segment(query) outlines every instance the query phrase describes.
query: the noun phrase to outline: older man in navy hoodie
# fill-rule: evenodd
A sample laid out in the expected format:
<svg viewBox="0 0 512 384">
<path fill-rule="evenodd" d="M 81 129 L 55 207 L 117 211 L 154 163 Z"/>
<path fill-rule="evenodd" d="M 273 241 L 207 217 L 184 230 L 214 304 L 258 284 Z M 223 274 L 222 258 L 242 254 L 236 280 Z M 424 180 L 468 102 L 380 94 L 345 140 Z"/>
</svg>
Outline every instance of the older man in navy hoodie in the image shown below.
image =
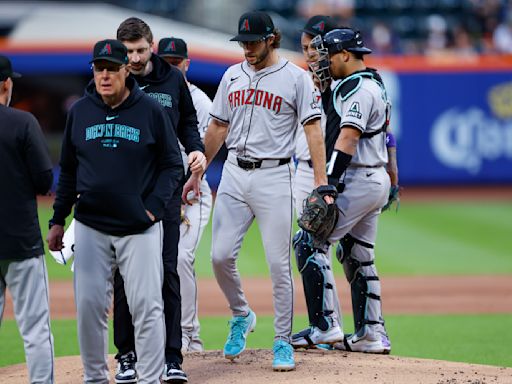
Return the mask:
<svg viewBox="0 0 512 384">
<path fill-rule="evenodd" d="M 134 80 L 129 77 L 127 51 L 125 46 L 117 40 L 104 40 L 95 44 L 93 62 L 94 79 L 87 87 L 85 96 L 75 103 L 69 112 L 62 146 L 61 169 L 48 238 L 49 249 L 62 250 L 63 225 L 75 204 L 75 265 L 74 282 L 80 351 L 84 368 L 84 382 L 109 383 L 107 359 L 108 345 L 107 319 L 112 295 L 113 272 L 117 267 L 124 280 L 127 300 L 133 319 L 136 349 L 139 355 L 138 367 L 139 383 L 158 384 L 164 361 L 164 341 L 163 304 L 161 290 L 163 280 L 162 251 L 163 230 L 161 222 L 168 201 L 182 179 L 183 167 L 174 128 L 171 121 L 161 105 L 141 91 Z"/>
</svg>

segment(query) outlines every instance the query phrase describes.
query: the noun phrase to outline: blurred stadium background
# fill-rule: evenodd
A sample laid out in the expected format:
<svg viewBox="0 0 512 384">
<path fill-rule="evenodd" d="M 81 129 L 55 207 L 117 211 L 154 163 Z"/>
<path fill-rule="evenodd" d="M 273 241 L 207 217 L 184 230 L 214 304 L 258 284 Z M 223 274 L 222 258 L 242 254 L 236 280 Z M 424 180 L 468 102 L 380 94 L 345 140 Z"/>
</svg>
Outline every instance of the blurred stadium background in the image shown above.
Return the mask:
<svg viewBox="0 0 512 384">
<path fill-rule="evenodd" d="M 239 15 L 248 9 L 266 9 L 284 34 L 282 54 L 304 66 L 299 50 L 300 29 L 307 18 L 315 14 L 329 14 L 338 19 L 340 25 L 356 27 L 364 33 L 366 43 L 375 52 L 367 58 L 367 64 L 381 69 L 393 102 L 392 126 L 398 137 L 399 151 L 400 185 L 512 185 L 512 1 L 506 0 L 242 0 L 235 2 L 223 0 L 128 0 L 122 1 L 91 2 L 65 1 L 0 2 L 0 52 L 10 57 L 16 70 L 25 76 L 16 82 L 13 100 L 14 107 L 30 111 L 38 118 L 49 141 L 54 162 L 58 163 L 60 143 L 67 109 L 83 92 L 83 88 L 92 76 L 89 64 L 92 46 L 97 40 L 114 37 L 118 24 L 129 16 L 139 16 L 152 27 L 156 42 L 163 37 L 174 36 L 184 38 L 188 43 L 192 63 L 188 78 L 213 97 L 220 78 L 227 67 L 243 58 L 241 49 L 229 40 L 236 30 Z M 222 167 L 218 161 L 209 171 L 209 179 L 215 189 Z"/>
</svg>

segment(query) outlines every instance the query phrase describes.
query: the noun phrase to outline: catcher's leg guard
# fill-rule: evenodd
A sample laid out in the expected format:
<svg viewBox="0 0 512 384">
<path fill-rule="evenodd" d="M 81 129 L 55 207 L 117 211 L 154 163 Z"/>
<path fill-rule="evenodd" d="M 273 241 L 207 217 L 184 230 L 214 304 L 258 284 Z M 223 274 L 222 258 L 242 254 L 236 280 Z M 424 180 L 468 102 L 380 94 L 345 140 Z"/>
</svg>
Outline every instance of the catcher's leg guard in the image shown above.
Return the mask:
<svg viewBox="0 0 512 384">
<path fill-rule="evenodd" d="M 381 305 L 381 287 L 379 278 L 374 263 L 374 254 L 373 245 L 354 238 L 348 233 L 340 242 L 337 248 L 336 253 L 338 260 L 342 263 L 346 277 L 351 286 L 352 305 L 353 309 L 355 333 L 360 332 L 364 326 L 369 325 L 376 326 L 383 329 L 384 323 L 382 316 Z"/>
<path fill-rule="evenodd" d="M 325 318 L 333 314 L 333 296 L 333 286 L 326 278 L 325 271 L 330 268 L 328 264 L 324 259 L 326 255 L 315 250 L 311 245 L 311 240 L 309 234 L 300 229 L 294 237 L 293 242 L 298 269 L 302 276 L 302 278 L 310 325 L 318 327 L 321 331 L 326 331 L 333 322 Z"/>
</svg>

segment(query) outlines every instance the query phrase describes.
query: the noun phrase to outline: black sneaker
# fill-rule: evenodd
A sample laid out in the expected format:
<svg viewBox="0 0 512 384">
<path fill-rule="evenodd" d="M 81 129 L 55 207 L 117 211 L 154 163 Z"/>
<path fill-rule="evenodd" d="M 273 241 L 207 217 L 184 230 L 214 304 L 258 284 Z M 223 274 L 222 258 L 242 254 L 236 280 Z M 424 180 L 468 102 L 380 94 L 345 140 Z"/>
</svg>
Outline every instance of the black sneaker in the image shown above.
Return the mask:
<svg viewBox="0 0 512 384">
<path fill-rule="evenodd" d="M 129 353 L 122 355 L 118 358 L 118 361 L 115 378 L 115 382 L 120 384 L 127 383 L 137 383 L 137 374 L 135 366 L 136 362 L 136 358 L 134 352 L 129 352 Z"/>
<path fill-rule="evenodd" d="M 165 368 L 162 377 L 162 381 L 165 383 L 187 383 L 188 381 L 187 375 L 185 373 L 181 368 L 180 364 L 176 362 L 165 363 Z"/>
</svg>

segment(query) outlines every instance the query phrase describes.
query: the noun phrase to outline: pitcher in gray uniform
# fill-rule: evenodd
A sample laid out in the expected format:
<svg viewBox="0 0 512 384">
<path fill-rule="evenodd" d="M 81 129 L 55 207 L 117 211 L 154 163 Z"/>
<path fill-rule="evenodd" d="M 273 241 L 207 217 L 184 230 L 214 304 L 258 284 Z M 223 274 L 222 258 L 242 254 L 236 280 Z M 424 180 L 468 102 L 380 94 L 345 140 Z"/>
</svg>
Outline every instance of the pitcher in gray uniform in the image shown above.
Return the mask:
<svg viewBox="0 0 512 384">
<path fill-rule="evenodd" d="M 205 174 L 200 185 L 200 198 L 195 196 L 193 205 L 182 205 L 182 220 L 180 228 L 180 236 L 178 250 L 178 263 L 177 267 L 180 280 L 181 306 L 182 352 L 200 352 L 204 350 L 202 341 L 200 337 L 200 327 L 198 315 L 198 295 L 194 264 L 195 260 L 195 254 L 203 232 L 209 220 L 212 204 L 212 194 Z M 209 113 L 211 109 L 212 101 L 202 90 L 188 81 L 186 76 L 190 63 L 186 41 L 178 38 L 172 37 L 161 39 L 158 46 L 158 55 L 170 64 L 178 68 L 182 73 L 189 88 L 193 103 L 197 114 L 199 134 L 203 140 L 211 117 Z M 185 169 L 188 170 L 188 160 L 184 147 L 180 145 Z"/>
<path fill-rule="evenodd" d="M 230 325 L 230 332 L 224 348 L 224 356 L 228 359 L 235 359 L 245 350 L 247 334 L 255 329 L 256 315 L 251 309 L 242 289 L 240 276 L 236 266 L 236 262 L 244 235 L 256 217 L 259 226 L 273 285 L 275 339 L 273 346 L 273 369 L 281 372 L 296 368 L 290 343 L 293 311 L 293 288 L 290 261 L 293 209 L 292 179 L 293 173 L 290 159 L 293 154 L 298 123 L 303 125 L 314 167 L 315 186 L 326 185 L 325 164 L 325 150 L 319 120 L 321 114 L 316 101 L 313 82 L 306 72 L 277 54 L 281 35 L 265 12 L 254 11 L 243 14 L 239 20 L 237 36 L 232 39 L 243 47 L 246 61 L 232 66 L 224 74 L 213 102 L 211 114 L 213 118 L 208 128 L 205 139 L 206 156 L 209 163 L 225 141 L 228 151 L 228 157 L 225 163 L 213 213 L 212 264 L 217 281 L 225 295 L 233 315 Z M 199 178 L 193 175 L 184 188 L 184 196 L 193 187 L 197 189 Z"/>
<path fill-rule="evenodd" d="M 342 349 L 370 353 L 390 353 L 391 346 L 384 325 L 381 308 L 381 287 L 374 261 L 375 257 L 374 251 L 378 217 L 388 198 L 390 179 L 386 171 L 388 160 L 386 145 L 386 129 L 389 123 L 390 105 L 383 85 L 377 72 L 366 67 L 362 57 L 371 52 L 363 43 L 360 33 L 348 28 L 332 30 L 323 37 L 317 36 L 311 43 L 318 51 L 318 68 L 328 68 L 333 79 L 342 79 L 333 92 L 332 99 L 335 110 L 340 117 L 340 132 L 330 159 L 327 172 L 329 183 L 337 186 L 340 193 L 336 202 L 340 212 L 339 219 L 328 241 L 323 247 L 311 249 L 311 259 L 320 253 L 325 253 L 330 245 L 342 239 L 337 251 L 337 258 L 342 264 L 351 288 L 355 327 L 355 333 L 345 336 Z M 337 325 L 330 321 L 331 314 L 323 313 L 317 324 L 293 336 L 294 347 L 329 342 L 333 333 L 337 334 Z M 312 293 L 305 291 L 306 297 Z"/>
<path fill-rule="evenodd" d="M 0 169 L 0 178 L 2 185 L 0 192 L 0 209 L 2 216 L 0 223 L 0 327 L 5 305 L 5 290 L 9 289 L 13 301 L 14 313 L 20 334 L 23 340 L 30 383 L 54 384 L 53 339 L 50 328 L 48 279 L 37 209 L 36 194 L 46 194 L 51 187 L 53 179 L 51 159 L 40 126 L 32 114 L 9 107 L 13 88 L 13 79 L 21 76 L 13 71 L 10 60 L 4 56 L 0 56 L 0 161 L 2 165 Z"/>
</svg>

